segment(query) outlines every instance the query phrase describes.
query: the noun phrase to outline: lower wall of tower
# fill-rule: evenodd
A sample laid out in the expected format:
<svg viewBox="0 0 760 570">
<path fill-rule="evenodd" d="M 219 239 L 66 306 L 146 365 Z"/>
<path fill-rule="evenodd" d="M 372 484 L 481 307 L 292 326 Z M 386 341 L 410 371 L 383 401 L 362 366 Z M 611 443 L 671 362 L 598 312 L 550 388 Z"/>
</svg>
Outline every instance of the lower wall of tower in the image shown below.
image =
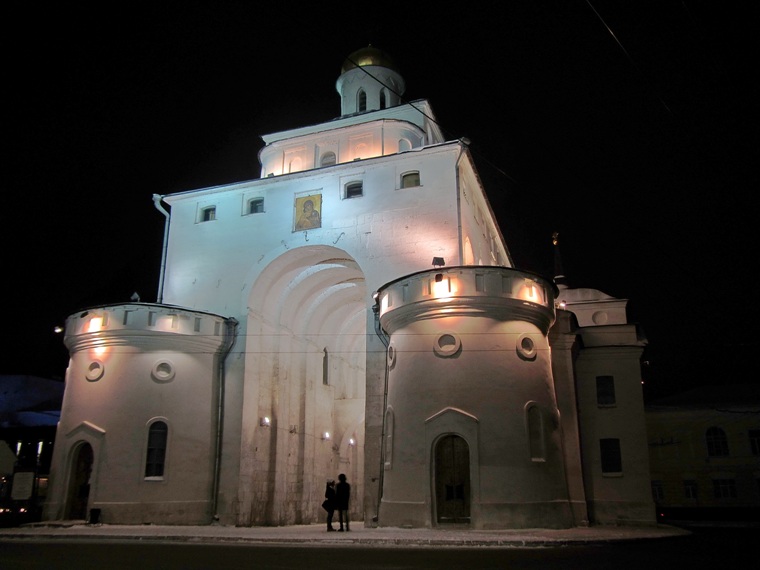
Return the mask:
<svg viewBox="0 0 760 570">
<path fill-rule="evenodd" d="M 90 509 L 100 509 L 100 522 L 107 524 L 122 524 L 126 525 L 139 524 L 184 525 L 206 525 L 212 523 L 211 510 L 211 503 L 207 501 L 182 501 L 176 502 L 172 501 L 143 503 L 124 503 L 100 502 L 96 501 L 89 505 Z"/>
<path fill-rule="evenodd" d="M 482 504 L 478 506 L 479 515 L 477 520 L 473 519 L 471 524 L 472 528 L 481 529 L 540 528 L 569 528 L 573 526 L 573 518 L 570 506 L 567 501 L 548 501 L 546 502 L 516 503 L 498 503 Z"/>
<path fill-rule="evenodd" d="M 492 503 L 472 505 L 469 526 L 474 529 L 547 528 L 569 528 L 574 526 L 572 510 L 567 501 L 548 501 L 546 502 L 516 503 Z M 444 528 L 447 523 L 436 523 L 431 516 L 431 506 L 423 502 L 407 502 L 382 500 L 380 509 L 379 526 L 392 527 L 410 527 L 419 528 L 439 526 Z"/>
<path fill-rule="evenodd" d="M 600 525 L 649 525 L 656 524 L 656 518 L 653 503 L 650 501 L 641 502 L 633 501 L 613 501 L 593 500 L 588 503 L 589 516 L 592 523 Z"/>
<path fill-rule="evenodd" d="M 423 502 L 399 501 L 389 501 L 382 499 L 380 505 L 380 513 L 378 522 L 378 526 L 384 527 L 417 528 L 422 528 L 431 527 L 430 506 Z"/>
</svg>

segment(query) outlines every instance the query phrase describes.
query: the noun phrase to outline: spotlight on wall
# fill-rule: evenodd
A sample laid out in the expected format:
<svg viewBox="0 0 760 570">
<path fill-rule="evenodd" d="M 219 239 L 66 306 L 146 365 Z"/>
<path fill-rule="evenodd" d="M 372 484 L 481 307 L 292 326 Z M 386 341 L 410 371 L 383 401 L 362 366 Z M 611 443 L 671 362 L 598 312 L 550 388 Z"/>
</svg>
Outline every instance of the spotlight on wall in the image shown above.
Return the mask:
<svg viewBox="0 0 760 570">
<path fill-rule="evenodd" d="M 268 427 L 271 425 L 271 421 L 269 417 L 265 416 L 265 417 L 260 418 L 260 426 Z"/>
<path fill-rule="evenodd" d="M 350 438 L 348 442 L 349 447 L 350 446 L 354 446 L 355 444 L 356 443 L 354 438 Z"/>
<path fill-rule="evenodd" d="M 329 432 L 324 432 L 322 435 L 321 439 L 327 441 L 325 440 L 330 440 L 330 436 L 331 437 Z"/>
<path fill-rule="evenodd" d="M 445 265 L 445 263 L 444 258 L 440 257 L 433 257 L 432 264 L 435 267 L 441 267 Z"/>
</svg>

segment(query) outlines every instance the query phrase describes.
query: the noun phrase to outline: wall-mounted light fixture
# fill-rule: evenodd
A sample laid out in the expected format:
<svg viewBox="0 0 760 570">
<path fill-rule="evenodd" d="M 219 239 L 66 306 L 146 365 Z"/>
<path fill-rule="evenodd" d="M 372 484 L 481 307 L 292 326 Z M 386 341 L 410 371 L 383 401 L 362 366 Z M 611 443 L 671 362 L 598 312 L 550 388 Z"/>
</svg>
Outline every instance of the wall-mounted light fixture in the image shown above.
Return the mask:
<svg viewBox="0 0 760 570">
<path fill-rule="evenodd" d="M 433 257 L 432 263 L 433 267 L 441 267 L 445 265 L 445 263 L 444 258 L 440 257 Z"/>
<path fill-rule="evenodd" d="M 330 433 L 326 431 L 326 432 L 323 433 L 321 439 L 325 441 L 330 440 Z"/>
<path fill-rule="evenodd" d="M 350 438 L 348 442 L 349 447 L 350 446 L 354 446 L 355 444 L 356 443 L 354 438 Z"/>
<path fill-rule="evenodd" d="M 265 416 L 260 418 L 260 426 L 268 427 L 271 425 L 271 421 L 269 417 Z"/>
</svg>

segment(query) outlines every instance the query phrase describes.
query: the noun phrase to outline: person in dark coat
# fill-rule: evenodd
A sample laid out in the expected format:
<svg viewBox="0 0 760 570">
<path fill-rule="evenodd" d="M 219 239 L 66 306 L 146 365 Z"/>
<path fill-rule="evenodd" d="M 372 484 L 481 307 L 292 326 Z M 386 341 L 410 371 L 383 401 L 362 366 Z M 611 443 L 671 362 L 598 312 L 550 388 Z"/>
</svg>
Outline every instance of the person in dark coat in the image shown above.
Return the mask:
<svg viewBox="0 0 760 570">
<path fill-rule="evenodd" d="M 336 504 L 336 493 L 334 480 L 329 480 L 326 485 L 325 496 L 325 500 L 323 503 L 323 507 L 327 512 L 327 530 L 328 532 L 337 530 L 332 525 L 333 516 Z"/>
<path fill-rule="evenodd" d="M 350 531 L 348 514 L 350 497 L 350 486 L 346 480 L 346 475 L 341 473 L 338 477 L 339 481 L 336 487 L 336 508 L 339 514 L 339 532 L 344 532 L 344 516 L 345 518 L 345 531 Z"/>
</svg>

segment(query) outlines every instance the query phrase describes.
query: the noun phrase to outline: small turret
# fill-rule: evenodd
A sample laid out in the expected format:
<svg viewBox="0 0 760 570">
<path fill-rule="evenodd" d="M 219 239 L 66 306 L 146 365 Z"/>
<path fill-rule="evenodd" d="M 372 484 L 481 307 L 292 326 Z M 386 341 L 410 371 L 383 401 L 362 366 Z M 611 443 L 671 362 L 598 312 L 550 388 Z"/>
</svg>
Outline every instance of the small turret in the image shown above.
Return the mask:
<svg viewBox="0 0 760 570">
<path fill-rule="evenodd" d="M 395 64 L 388 54 L 370 45 L 350 54 L 343 63 L 340 75 L 336 83 L 336 89 L 341 97 L 341 116 L 387 108 L 399 105 L 405 89 L 405 83 Z"/>
</svg>

